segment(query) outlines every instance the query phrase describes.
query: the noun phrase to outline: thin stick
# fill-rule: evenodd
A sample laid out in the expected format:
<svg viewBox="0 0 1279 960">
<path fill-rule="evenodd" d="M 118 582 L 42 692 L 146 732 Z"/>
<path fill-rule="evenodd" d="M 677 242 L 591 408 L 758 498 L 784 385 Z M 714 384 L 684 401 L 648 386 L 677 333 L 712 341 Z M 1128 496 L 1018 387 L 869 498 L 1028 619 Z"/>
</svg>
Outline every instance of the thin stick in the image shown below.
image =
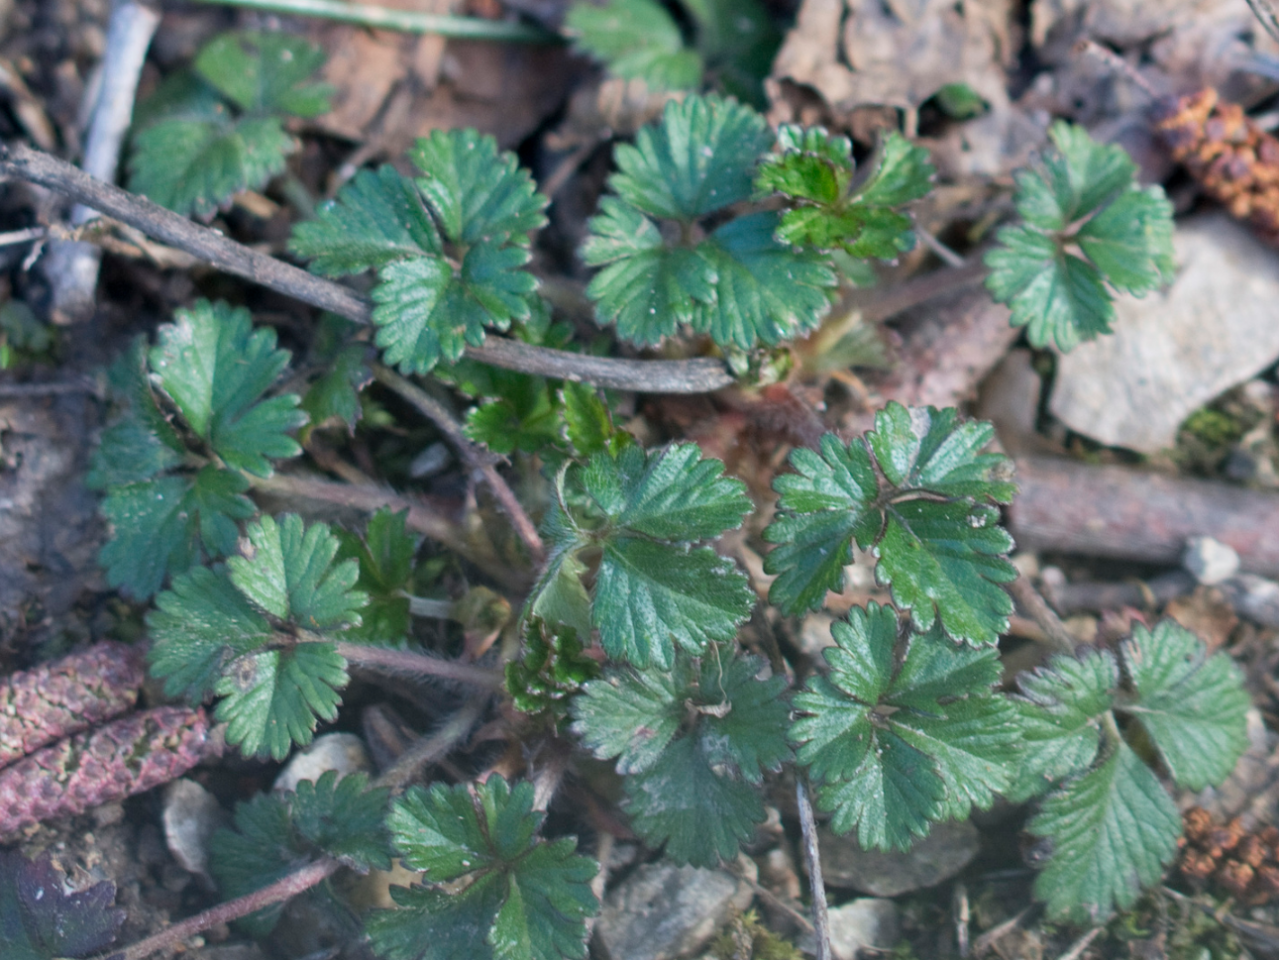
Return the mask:
<svg viewBox="0 0 1279 960">
<path fill-rule="evenodd" d="M 415 12 L 375 6 L 358 5 L 340 0 L 198 0 L 200 2 L 282 14 L 321 18 L 368 27 L 382 28 L 409 33 L 435 34 L 451 39 L 459 39 L 538 44 L 562 44 L 564 39 L 539 27 L 515 21 L 499 21 L 473 17 Z"/>
<path fill-rule="evenodd" d="M 421 768 L 444 757 L 471 731 L 488 701 L 488 697 L 480 697 L 470 701 L 456 713 L 434 734 L 423 738 L 403 753 L 390 768 L 377 779 L 374 786 L 389 787 L 394 791 L 403 788 L 416 777 Z"/>
<path fill-rule="evenodd" d="M 34 227 L 30 228 L 0 233 L 0 246 L 17 245 L 40 239 L 46 236 L 49 231 L 44 227 Z"/>
<path fill-rule="evenodd" d="M 973 955 L 980 958 L 993 947 L 993 945 L 1013 930 L 1019 927 L 1034 907 L 1033 905 L 1024 909 L 1013 917 L 984 932 L 974 943 L 972 949 Z"/>
<path fill-rule="evenodd" d="M 434 676 L 488 689 L 493 689 L 501 684 L 502 676 L 499 672 L 470 664 L 449 660 L 415 652 L 341 641 L 335 643 L 336 652 L 354 666 L 374 670 L 389 672 L 397 675 Z"/>
<path fill-rule="evenodd" d="M 1104 931 L 1104 927 L 1099 926 L 1094 928 L 1080 938 L 1064 953 L 1060 956 L 1059 960 L 1078 960 L 1095 939 Z"/>
<path fill-rule="evenodd" d="M 1077 640 L 1066 628 L 1062 621 L 1024 575 L 1020 575 L 1017 579 L 1005 585 L 1005 589 L 1041 628 L 1050 644 L 1064 653 L 1072 653 L 1078 644 Z"/>
<path fill-rule="evenodd" d="M 544 546 L 535 526 L 509 486 L 488 457 L 467 438 L 460 425 L 455 422 L 444 407 L 422 390 L 402 376 L 379 364 L 373 367 L 375 379 L 399 395 L 435 424 L 459 451 L 472 469 L 480 473 L 511 522 L 535 564 L 540 564 L 544 556 Z"/>
<path fill-rule="evenodd" d="M 970 906 L 966 884 L 961 881 L 956 883 L 954 891 L 954 915 L 958 953 L 961 960 L 967 960 L 970 954 Z"/>
<path fill-rule="evenodd" d="M 106 960 L 139 960 L 163 949 L 180 944 L 188 938 L 217 925 L 229 923 L 269 906 L 284 901 L 317 885 L 338 870 L 341 864 L 326 856 L 263 888 L 230 901 L 225 902 L 169 927 L 122 950 L 108 954 Z"/>
<path fill-rule="evenodd" d="M 87 381 L 82 382 L 72 381 L 55 381 L 46 383 L 26 383 L 22 384 L 0 383 L 0 399 L 30 398 L 57 395 L 95 392 L 95 386 Z"/>
<path fill-rule="evenodd" d="M 796 793 L 805 855 L 812 894 L 813 925 L 817 948 L 816 960 L 832 960 L 828 914 L 814 814 L 806 783 L 802 776 L 796 776 Z"/>
<path fill-rule="evenodd" d="M 184 251 L 221 270 L 361 324 L 370 323 L 371 303 L 350 289 L 242 245 L 147 200 L 92 178 L 72 165 L 23 144 L 0 145 L 0 176 L 38 184 L 100 211 L 168 245 Z M 722 361 L 708 358 L 674 361 L 645 361 L 586 356 L 490 336 L 481 347 L 467 347 L 466 356 L 486 364 L 527 373 L 623 390 L 651 393 L 696 394 L 719 390 L 736 382 Z"/>
</svg>

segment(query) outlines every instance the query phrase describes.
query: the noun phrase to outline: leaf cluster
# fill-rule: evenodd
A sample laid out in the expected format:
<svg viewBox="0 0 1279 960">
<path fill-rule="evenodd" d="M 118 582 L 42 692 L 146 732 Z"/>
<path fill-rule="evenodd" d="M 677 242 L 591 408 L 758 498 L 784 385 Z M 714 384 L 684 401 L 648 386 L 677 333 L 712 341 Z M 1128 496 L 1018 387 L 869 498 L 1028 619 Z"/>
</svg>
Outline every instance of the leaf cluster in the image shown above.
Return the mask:
<svg viewBox="0 0 1279 960">
<path fill-rule="evenodd" d="M 285 169 L 285 159 L 297 146 L 282 124 L 286 117 L 312 118 L 328 111 L 331 88 L 309 80 L 325 61 L 324 51 L 303 39 L 278 32 L 236 32 L 219 35 L 201 49 L 192 68 L 172 75 L 139 109 L 133 128 L 133 151 L 129 162 L 130 188 L 179 213 L 209 217 L 237 191 L 260 188 Z"/>
<path fill-rule="evenodd" d="M 278 521 L 266 515 L 251 524 L 237 554 L 217 568 L 197 567 L 174 578 L 171 588 L 157 596 L 155 609 L 146 617 L 153 641 L 149 656 L 153 675 L 166 679 L 165 690 L 171 696 L 184 695 L 196 703 L 213 694 L 222 698 L 214 716 L 227 724 L 226 739 L 247 755 L 264 754 L 283 760 L 293 745 L 309 744 L 319 719 L 334 720 L 347 679 L 346 663 L 333 644 L 350 627 L 359 627 L 367 595 L 354 588 L 361 568 L 356 558 L 337 560 L 339 541 L 323 522 L 306 526 L 296 514 L 286 514 Z"/>
<path fill-rule="evenodd" d="M 226 896 L 233 898 L 249 894 L 281 879 L 320 857 L 330 857 L 363 874 L 371 869 L 390 870 L 391 864 L 389 833 L 384 822 L 390 793 L 386 788 L 370 788 L 366 774 L 354 773 L 339 777 L 338 771 L 327 771 L 316 782 L 301 780 L 295 792 L 262 793 L 237 806 L 232 828 L 221 828 L 210 838 L 210 872 Z M 264 936 L 274 927 L 285 905 L 276 904 L 239 921 L 256 936 Z"/>
<path fill-rule="evenodd" d="M 1136 180 L 1137 166 L 1120 146 L 1096 143 L 1083 128 L 1058 121 L 1048 131 L 1054 148 L 1044 156 L 1041 167 L 1018 172 L 1015 204 L 1023 222 L 998 231 L 999 245 L 984 257 L 990 272 L 986 284 L 994 299 L 1011 307 L 1013 326 L 1026 326 L 1029 341 L 1039 349 L 1053 342 L 1064 352 L 1109 330 L 1114 317 L 1113 290 L 1142 295 L 1170 282 L 1175 269 L 1172 244 L 1172 208 L 1160 185 L 1140 186 Z"/>
<path fill-rule="evenodd" d="M 545 815 L 533 810 L 533 786 L 525 781 L 512 786 L 496 774 L 481 784 L 414 786 L 394 802 L 388 821 L 396 850 L 407 867 L 425 872 L 425 885 L 391 889 L 399 909 L 377 911 L 366 925 L 376 954 L 389 960 L 453 960 L 458 957 L 494 960 L 556 960 L 586 956 L 585 922 L 600 909 L 589 883 L 599 869 L 592 860 L 575 853 L 576 841 L 570 838 L 548 841 L 536 837 Z"/>
<path fill-rule="evenodd" d="M 289 363 L 289 352 L 277 348 L 273 329 L 254 329 L 247 310 L 201 300 L 192 308 L 175 311 L 175 322 L 159 328 L 156 345 L 148 350 L 140 338 L 113 366 L 108 376 L 118 411 L 95 452 L 87 483 L 107 494 L 101 508 L 113 531 L 100 556 L 109 584 L 140 600 L 152 596 L 170 575 L 180 573 L 207 558 L 225 557 L 235 550 L 239 523 L 257 512 L 246 496 L 250 476 L 267 477 L 273 473 L 272 461 L 295 456 L 302 450 L 290 434 L 307 421 L 296 395 L 265 396 Z"/>
<path fill-rule="evenodd" d="M 1016 710 L 995 688 L 1002 676 L 997 651 L 990 646 L 977 649 L 948 643 L 938 630 L 904 637 L 895 609 L 871 602 L 865 609 L 853 608 L 846 619 L 831 626 L 835 645 L 824 652 L 830 673 L 813 676 L 793 699 L 797 717 L 789 734 L 797 745 L 797 758 L 814 783 L 819 808 L 833 813 L 831 827 L 842 834 L 856 827 L 862 848 L 907 848 L 917 838 L 926 836 L 933 822 L 966 818 L 973 806 L 985 808 L 1008 787 L 1019 736 Z"/>
<path fill-rule="evenodd" d="M 651 846 L 665 845 L 665 855 L 677 861 L 707 868 L 732 859 L 766 816 L 760 790 L 765 771 L 778 771 L 791 756 L 785 733 L 790 708 L 782 696 L 785 677 L 760 678 L 765 664 L 759 657 L 731 654 L 715 645 L 699 658 L 680 651 L 669 671 L 640 671 L 630 667 L 612 667 L 603 678 L 589 682 L 573 703 L 574 729 L 587 749 L 600 759 L 617 758 L 617 771 L 625 776 L 626 805 L 636 832 Z"/>
<path fill-rule="evenodd" d="M 1154 758 L 1176 786 L 1195 790 L 1224 781 L 1247 746 L 1246 718 L 1249 702 L 1237 670 L 1226 654 L 1209 655 L 1200 640 L 1175 622 L 1165 619 L 1151 631 L 1138 624 L 1116 657 L 1108 650 L 1089 650 L 1077 657 L 1059 657 L 1020 680 L 1021 696 L 1016 699 L 1024 748 L 1009 794 L 1016 800 L 1049 791 L 1027 829 L 1051 843 L 1051 853 L 1036 883 L 1036 895 L 1046 901 L 1051 914 L 1077 920 L 1101 921 L 1134 902 L 1141 888 L 1156 882 L 1176 852 L 1182 824 L 1177 809 L 1148 761 Z"/>
<path fill-rule="evenodd" d="M 372 318 L 385 359 L 407 373 L 428 373 L 439 361 L 458 361 L 467 345 L 480 345 L 489 326 L 505 332 L 513 322 L 530 318 L 537 281 L 523 268 L 529 259 L 530 232 L 543 226 L 547 202 L 511 152 L 499 152 L 495 139 L 472 130 L 436 131 L 415 143 L 408 156 L 421 175 L 407 178 L 391 166 L 361 171 L 339 191 L 336 201 L 321 209 L 317 218 L 295 226 L 290 249 L 311 261 L 311 271 L 329 277 L 377 271 Z"/>
<path fill-rule="evenodd" d="M 977 645 L 994 643 L 1006 628 L 1012 602 L 999 585 L 1017 577 L 1006 557 L 1014 543 L 1000 525 L 997 505 L 1011 502 L 1016 486 L 1008 479 L 1011 463 L 1003 455 L 979 453 L 994 438 L 991 424 L 977 421 L 960 422 L 954 408 L 905 407 L 893 401 L 876 415 L 874 430 L 846 444 L 833 434 L 823 436 L 819 450 L 796 449 L 789 458 L 795 473 L 778 476 L 773 485 L 780 496 L 776 517 L 763 533 L 766 540 L 776 545 L 766 558 L 765 571 L 778 576 L 770 588 L 769 601 L 787 613 L 821 607 L 828 590 L 842 590 L 845 566 L 853 561 L 852 544 L 878 555 L 875 571 L 878 582 L 891 588 L 894 605 L 909 613 L 916 632 L 927 632 L 936 622 L 951 639 Z"/>
</svg>

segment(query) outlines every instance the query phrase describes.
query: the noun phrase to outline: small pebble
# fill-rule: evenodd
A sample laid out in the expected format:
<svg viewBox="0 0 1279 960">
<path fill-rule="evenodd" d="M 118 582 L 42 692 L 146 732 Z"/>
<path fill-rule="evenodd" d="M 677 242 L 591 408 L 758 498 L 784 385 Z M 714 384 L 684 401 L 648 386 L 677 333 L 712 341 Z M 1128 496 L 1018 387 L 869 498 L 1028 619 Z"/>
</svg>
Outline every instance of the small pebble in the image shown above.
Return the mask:
<svg viewBox="0 0 1279 960">
<path fill-rule="evenodd" d="M 295 791 L 302 780 L 317 781 L 326 771 L 337 770 L 339 777 L 356 772 L 368 772 L 371 768 L 371 762 L 361 737 L 348 733 L 332 733 L 317 737 L 310 747 L 295 756 L 280 773 L 273 785 L 274 790 L 284 792 Z"/>
<path fill-rule="evenodd" d="M 1210 537 L 1193 537 L 1188 539 L 1182 562 L 1185 569 L 1194 576 L 1199 583 L 1209 585 L 1219 584 L 1238 573 L 1240 563 L 1238 555 L 1233 548 Z"/>
</svg>

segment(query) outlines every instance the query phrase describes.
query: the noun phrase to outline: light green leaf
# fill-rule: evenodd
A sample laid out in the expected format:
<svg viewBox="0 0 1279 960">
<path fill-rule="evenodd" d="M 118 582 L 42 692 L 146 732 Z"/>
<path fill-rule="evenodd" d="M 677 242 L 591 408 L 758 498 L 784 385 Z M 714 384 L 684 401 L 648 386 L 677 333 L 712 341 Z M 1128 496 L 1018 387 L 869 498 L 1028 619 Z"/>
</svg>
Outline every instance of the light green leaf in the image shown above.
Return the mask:
<svg viewBox="0 0 1279 960">
<path fill-rule="evenodd" d="M 244 112 L 285 113 L 303 117 L 313 117 L 327 112 L 332 88 L 324 84 L 313 84 L 306 82 L 325 62 L 324 50 L 301 38 L 277 31 L 221 33 L 200 50 L 195 62 L 196 71 Z"/>
<path fill-rule="evenodd" d="M 574 3 L 569 9 L 565 22 L 565 29 L 583 51 L 604 63 L 613 76 L 629 79 L 642 79 L 652 91 L 692 89 L 700 84 L 705 66 L 696 51 L 686 48 L 678 25 L 662 5 L 652 0 L 610 0 L 606 4 Z"/>
</svg>

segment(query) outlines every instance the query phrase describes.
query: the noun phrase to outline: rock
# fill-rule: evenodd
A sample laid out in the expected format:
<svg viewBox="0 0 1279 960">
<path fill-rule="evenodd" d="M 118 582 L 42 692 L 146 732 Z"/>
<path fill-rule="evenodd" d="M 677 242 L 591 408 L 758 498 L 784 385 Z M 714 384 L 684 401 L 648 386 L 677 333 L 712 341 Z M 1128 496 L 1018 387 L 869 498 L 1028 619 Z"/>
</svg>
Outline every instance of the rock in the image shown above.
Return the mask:
<svg viewBox="0 0 1279 960">
<path fill-rule="evenodd" d="M 1182 561 L 1183 567 L 1196 578 L 1199 583 L 1209 585 L 1219 584 L 1233 576 L 1238 572 L 1240 561 L 1238 554 L 1234 549 L 1210 537 L 1189 537 Z"/>
<path fill-rule="evenodd" d="M 1189 219 L 1177 227 L 1174 242 L 1180 271 L 1170 289 L 1141 298 L 1124 296 L 1117 299 L 1114 333 L 1082 345 L 1059 359 L 1050 406 L 1054 415 L 1076 431 L 1108 445 L 1149 453 L 1173 447 L 1179 426 L 1189 414 L 1230 387 L 1245 382 L 1279 358 L 1279 324 L 1274 323 L 1273 306 L 1279 296 L 1279 258 L 1247 229 L 1222 212 Z"/>
<path fill-rule="evenodd" d="M 213 795 L 197 782 L 184 778 L 173 781 L 166 786 L 163 797 L 162 821 L 166 844 L 169 851 L 178 864 L 191 873 L 207 876 L 208 850 L 209 839 L 218 828 L 229 824 L 230 817 Z"/>
<path fill-rule="evenodd" d="M 855 960 L 860 949 L 890 950 L 901 936 L 899 911 L 897 906 L 892 900 L 877 898 L 858 898 L 829 911 L 829 922 L 832 953 L 837 960 Z"/>
<path fill-rule="evenodd" d="M 955 876 L 975 857 L 979 848 L 978 830 L 971 822 L 949 821 L 934 825 L 930 834 L 907 851 L 880 852 L 862 850 L 852 835 L 841 837 L 824 828 L 818 829 L 824 879 L 828 886 L 853 889 L 879 897 L 890 897 L 935 885 Z"/>
<path fill-rule="evenodd" d="M 326 771 L 337 770 L 339 778 L 353 772 L 368 772 L 371 768 L 371 762 L 361 737 L 347 733 L 332 733 L 317 737 L 310 747 L 295 756 L 279 774 L 273 786 L 273 790 L 285 792 L 295 791 L 298 783 L 304 780 L 317 781 Z"/>
<path fill-rule="evenodd" d="M 724 870 L 710 870 L 661 862 L 641 866 L 606 898 L 595 930 L 598 943 L 609 960 L 670 960 L 691 955 L 701 949 L 724 924 L 733 911 L 745 911 L 754 894 L 748 884 Z"/>
</svg>

